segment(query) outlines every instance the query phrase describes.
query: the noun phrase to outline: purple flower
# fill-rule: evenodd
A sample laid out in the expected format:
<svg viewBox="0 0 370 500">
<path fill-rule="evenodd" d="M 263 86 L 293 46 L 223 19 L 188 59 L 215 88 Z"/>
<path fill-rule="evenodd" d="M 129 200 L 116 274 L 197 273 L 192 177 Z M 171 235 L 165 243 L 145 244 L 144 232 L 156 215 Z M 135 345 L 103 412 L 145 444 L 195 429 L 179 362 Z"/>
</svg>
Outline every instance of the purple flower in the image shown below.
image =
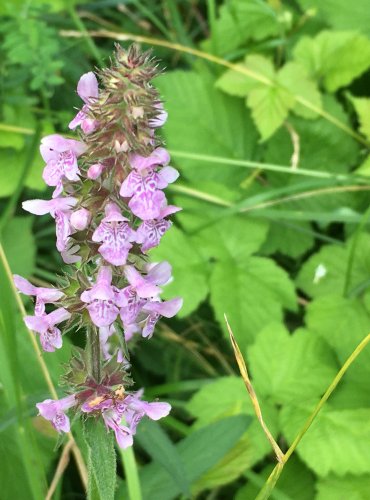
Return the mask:
<svg viewBox="0 0 370 500">
<path fill-rule="evenodd" d="M 79 201 L 73 197 L 61 197 L 59 198 L 55 198 L 51 200 L 31 200 L 23 202 L 22 206 L 24 210 L 37 215 L 43 215 L 49 212 L 56 222 L 56 236 L 57 240 L 56 244 L 58 251 L 65 252 L 67 249 L 69 237 L 73 230 L 70 223 L 70 218 L 72 214 L 71 208 Z"/>
<path fill-rule="evenodd" d="M 64 412 L 76 404 L 76 400 L 74 395 L 70 395 L 60 400 L 54 400 L 48 399 L 40 403 L 36 404 L 40 415 L 44 418 L 50 421 L 55 429 L 59 432 L 66 432 L 66 433 L 70 431 L 70 422 L 68 417 Z"/>
<path fill-rule="evenodd" d="M 143 221 L 138 228 L 136 232 L 136 242 L 141 244 L 141 248 L 142 252 L 146 252 L 150 249 L 159 245 L 160 241 L 162 237 L 172 225 L 172 222 L 165 219 L 168 215 L 170 215 L 182 209 L 172 205 L 163 207 L 160 212 L 157 220 L 154 219 L 152 220 Z"/>
<path fill-rule="evenodd" d="M 79 96 L 85 103 L 82 108 L 75 117 L 69 124 L 69 129 L 74 129 L 80 125 L 84 133 L 88 134 L 92 132 L 97 128 L 98 121 L 88 116 L 89 110 L 89 105 L 97 99 L 99 94 L 98 82 L 94 73 L 93 72 L 89 72 L 81 76 L 77 86 L 77 92 Z"/>
<path fill-rule="evenodd" d="M 85 208 L 81 208 L 71 214 L 70 221 L 72 227 L 78 231 L 82 231 L 87 228 L 89 224 L 91 219 L 91 215 L 89 211 Z"/>
<path fill-rule="evenodd" d="M 164 104 L 160 102 L 160 103 L 155 104 L 155 106 L 159 111 L 156 117 L 149 120 L 149 126 L 153 128 L 158 128 L 162 126 L 163 126 L 167 119 L 168 115 L 168 113 L 164 110 L 163 105 Z"/>
<path fill-rule="evenodd" d="M 110 267 L 102 266 L 99 270 L 96 283 L 91 289 L 83 292 L 80 297 L 82 301 L 88 304 L 87 308 L 89 312 L 91 319 L 96 326 L 101 327 L 110 326 L 116 319 L 119 313 L 119 309 L 117 306 L 117 301 L 119 304 L 118 290 L 111 285 L 112 277 L 112 271 Z"/>
<path fill-rule="evenodd" d="M 127 223 L 128 219 L 123 216 L 118 206 L 113 203 L 109 203 L 105 209 L 105 216 L 93 234 L 92 239 L 95 242 L 102 242 L 99 248 L 99 252 L 107 262 L 115 266 L 124 265 L 126 262 L 129 251 L 132 247 L 132 243 L 135 239 L 135 233 Z"/>
<path fill-rule="evenodd" d="M 159 301 L 147 302 L 143 307 L 143 312 L 149 312 L 148 316 L 147 316 L 143 322 L 142 336 L 145 338 L 149 338 L 153 335 L 156 324 L 162 315 L 163 317 L 170 318 L 176 315 L 181 308 L 183 304 L 183 298 L 175 298 L 167 301 Z"/>
<path fill-rule="evenodd" d="M 120 193 L 121 197 L 131 197 L 129 207 L 134 215 L 145 221 L 158 218 L 161 212 L 162 207 L 166 204 L 166 199 L 164 193 L 159 189 L 163 189 L 176 180 L 179 174 L 174 168 L 168 166 L 161 168 L 160 172 L 151 171 L 146 175 L 142 175 L 136 171 L 131 172 L 124 181 L 121 186 Z"/>
<path fill-rule="evenodd" d="M 130 157 L 130 163 L 131 167 L 138 171 L 141 171 L 146 169 L 150 169 L 156 166 L 161 165 L 167 165 L 170 160 L 169 152 L 168 154 L 167 150 L 161 147 L 157 147 L 148 157 L 144 157 L 137 154 L 132 154 Z"/>
<path fill-rule="evenodd" d="M 43 173 L 43 178 L 48 186 L 57 186 L 53 194 L 53 198 L 59 196 L 63 189 L 62 179 L 65 178 L 71 181 L 75 181 L 79 180 L 79 171 L 77 162 L 77 158 L 86 150 L 86 146 L 82 142 L 74 140 L 66 139 L 57 134 L 53 134 L 42 139 L 40 149 L 41 154 L 46 164 Z"/>
<path fill-rule="evenodd" d="M 130 428 L 120 423 L 121 417 L 118 413 L 113 411 L 109 411 L 102 414 L 106 427 L 111 429 L 114 431 L 117 443 L 118 443 L 119 447 L 124 449 L 129 447 L 133 445 L 133 434 Z"/>
<path fill-rule="evenodd" d="M 120 300 L 123 307 L 120 309 L 120 315 L 124 325 L 133 324 L 138 314 L 147 301 L 144 299 L 158 297 L 161 291 L 158 285 L 162 285 L 168 282 L 171 276 L 171 267 L 169 263 L 165 261 L 152 267 L 146 276 L 141 275 L 133 266 L 125 266 L 125 275 L 130 285 L 120 291 Z"/>
<path fill-rule="evenodd" d="M 40 334 L 40 341 L 43 349 L 47 352 L 53 352 L 62 347 L 62 339 L 61 332 L 55 325 L 70 318 L 71 314 L 64 308 L 59 308 L 49 314 L 45 314 L 41 316 L 27 316 L 23 319 L 28 328 Z"/>
<path fill-rule="evenodd" d="M 53 303 L 57 301 L 65 294 L 59 290 L 51 288 L 37 287 L 33 285 L 26 279 L 18 275 L 13 275 L 14 282 L 18 290 L 22 293 L 29 296 L 35 296 L 36 300 L 35 305 L 35 316 L 42 316 L 45 312 L 45 304 L 49 303 Z"/>
<path fill-rule="evenodd" d="M 103 164 L 99 163 L 95 164 L 94 164 L 89 167 L 87 173 L 87 177 L 90 179 L 95 180 L 100 176 L 102 172 L 105 167 Z"/>
</svg>

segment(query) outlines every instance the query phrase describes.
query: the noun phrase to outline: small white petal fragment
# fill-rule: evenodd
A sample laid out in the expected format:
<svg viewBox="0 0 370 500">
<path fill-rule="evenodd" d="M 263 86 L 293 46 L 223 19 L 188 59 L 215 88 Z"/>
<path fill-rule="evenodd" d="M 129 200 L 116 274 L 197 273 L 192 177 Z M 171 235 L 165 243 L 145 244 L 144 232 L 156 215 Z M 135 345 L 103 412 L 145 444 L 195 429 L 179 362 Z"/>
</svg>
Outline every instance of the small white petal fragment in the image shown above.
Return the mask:
<svg viewBox="0 0 370 500">
<path fill-rule="evenodd" d="M 314 284 L 318 284 L 326 275 L 327 273 L 327 269 L 323 264 L 319 264 L 316 269 L 313 281 Z"/>
</svg>

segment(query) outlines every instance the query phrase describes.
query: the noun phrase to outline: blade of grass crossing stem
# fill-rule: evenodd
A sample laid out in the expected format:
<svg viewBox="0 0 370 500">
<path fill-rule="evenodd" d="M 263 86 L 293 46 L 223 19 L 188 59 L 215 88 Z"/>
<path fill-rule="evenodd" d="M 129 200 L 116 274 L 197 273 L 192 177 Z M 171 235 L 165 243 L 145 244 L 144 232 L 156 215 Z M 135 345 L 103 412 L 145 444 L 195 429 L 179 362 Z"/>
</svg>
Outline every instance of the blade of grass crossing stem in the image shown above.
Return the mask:
<svg viewBox="0 0 370 500">
<path fill-rule="evenodd" d="M 25 412 L 20 377 L 21 365 L 18 358 L 17 351 L 17 338 L 16 334 L 17 330 L 14 320 L 14 303 L 12 299 L 12 291 L 8 282 L 3 264 L 0 259 L 0 281 L 1 285 L 0 300 L 0 340 L 1 350 L 4 357 L 1 364 L 0 376 L 4 385 L 5 392 L 10 408 L 15 407 L 17 416 L 16 427 L 16 433 L 20 451 L 19 455 L 23 463 L 26 476 L 32 496 L 36 500 L 44 497 L 47 488 L 46 475 L 34 431 L 28 418 L 25 418 Z"/>
<path fill-rule="evenodd" d="M 141 43 L 165 47 L 169 49 L 198 57 L 228 68 L 234 71 L 245 75 L 270 87 L 277 87 L 276 82 L 257 72 L 248 68 L 233 63 L 209 53 L 187 46 L 181 44 L 144 36 L 127 33 L 114 32 L 106 30 L 100 30 L 96 31 L 88 31 L 87 34 L 91 37 L 97 37 L 108 38 L 121 41 L 134 41 Z M 314 111 L 318 114 L 355 139 L 363 145 L 368 146 L 367 140 L 328 112 L 316 106 L 299 95 L 294 95 L 295 100 L 299 102 L 305 107 Z M 84 36 L 79 32 L 68 30 L 60 30 L 61 36 L 70 37 L 79 37 Z"/>
<path fill-rule="evenodd" d="M 283 462 L 283 453 L 279 446 L 276 442 L 264 421 L 258 399 L 251 382 L 249 376 L 245 362 L 242 355 L 232 331 L 227 318 L 226 313 L 224 316 L 230 337 L 234 352 L 238 365 L 240 372 L 250 397 L 257 417 L 263 430 L 275 453 L 278 462 Z"/>
<path fill-rule="evenodd" d="M 307 432 L 320 411 L 336 388 L 346 372 L 359 355 L 370 342 L 370 334 L 368 334 L 358 345 L 342 366 L 328 388 L 311 414 L 287 451 L 283 456 L 283 462 L 276 465 L 256 499 L 257 500 L 266 500 L 270 497 L 271 493 L 281 474 L 284 465 L 289 459 Z"/>
<path fill-rule="evenodd" d="M 127 487 L 129 495 L 129 500 L 142 500 L 142 495 L 140 481 L 136 461 L 133 448 L 132 446 L 126 449 L 120 449 L 121 456 L 124 470 L 125 477 L 127 482 Z"/>
</svg>

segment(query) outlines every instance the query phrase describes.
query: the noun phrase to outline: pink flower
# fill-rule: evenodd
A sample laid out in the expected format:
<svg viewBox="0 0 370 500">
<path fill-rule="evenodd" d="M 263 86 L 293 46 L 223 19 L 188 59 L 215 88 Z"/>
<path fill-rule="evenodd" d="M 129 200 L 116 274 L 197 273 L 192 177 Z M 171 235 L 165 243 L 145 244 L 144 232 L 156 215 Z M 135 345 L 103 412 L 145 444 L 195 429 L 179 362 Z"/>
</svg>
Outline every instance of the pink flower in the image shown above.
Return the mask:
<svg viewBox="0 0 370 500">
<path fill-rule="evenodd" d="M 82 231 L 87 228 L 89 224 L 91 219 L 91 215 L 89 211 L 85 208 L 81 208 L 71 214 L 70 221 L 72 227 L 78 231 Z"/>
<path fill-rule="evenodd" d="M 20 292 L 26 295 L 31 296 L 35 296 L 36 300 L 35 305 L 35 316 L 42 316 L 45 312 L 45 304 L 49 303 L 53 303 L 57 301 L 65 294 L 59 290 L 51 288 L 37 287 L 33 285 L 26 279 L 18 275 L 14 275 L 13 278 L 16 286 Z"/>
<path fill-rule="evenodd" d="M 159 111 L 157 115 L 153 118 L 149 120 L 149 126 L 153 128 L 158 128 L 162 126 L 163 126 L 167 119 L 168 115 L 168 113 L 164 110 L 163 105 L 164 104 L 160 102 L 160 103 L 155 104 L 155 106 Z"/>
<path fill-rule="evenodd" d="M 50 421 L 55 429 L 59 432 L 66 432 L 66 433 L 70 431 L 70 422 L 68 417 L 64 412 L 76 404 L 76 400 L 74 395 L 70 395 L 60 400 L 54 400 L 48 399 L 40 403 L 36 404 L 40 415 L 44 418 Z"/>
<path fill-rule="evenodd" d="M 82 110 L 78 112 L 74 119 L 69 124 L 69 128 L 74 129 L 80 125 L 84 133 L 88 134 L 92 132 L 98 127 L 98 121 L 88 116 L 89 110 L 89 105 L 97 99 L 99 94 L 98 82 L 94 73 L 93 72 L 89 72 L 81 76 L 77 86 L 77 92 L 79 96 L 85 103 L 82 108 Z"/>
<path fill-rule="evenodd" d="M 125 266 L 125 274 L 130 286 L 129 286 L 120 291 L 120 298 L 122 306 L 120 312 L 121 318 L 124 324 L 133 324 L 138 314 L 147 301 L 144 299 L 158 297 L 161 291 L 158 285 L 162 285 L 168 282 L 171 276 L 171 267 L 169 263 L 165 261 L 152 267 L 146 276 L 141 275 L 133 266 Z"/>
<path fill-rule="evenodd" d="M 56 236 L 57 240 L 56 244 L 58 251 L 63 252 L 67 250 L 68 241 L 73 229 L 70 224 L 70 218 L 72 213 L 71 208 L 79 201 L 73 197 L 61 197 L 59 198 L 55 198 L 51 200 L 31 200 L 23 202 L 22 206 L 24 210 L 37 215 L 43 215 L 49 212 L 56 222 Z"/>
<path fill-rule="evenodd" d="M 111 429 L 114 431 L 117 443 L 118 443 L 119 447 L 124 449 L 129 447 L 133 445 L 133 434 L 130 429 L 126 426 L 120 423 L 121 419 L 120 415 L 115 412 L 108 411 L 110 412 L 103 412 L 103 417 L 106 427 Z"/>
<path fill-rule="evenodd" d="M 163 189 L 176 180 L 179 174 L 174 168 L 167 166 L 160 169 L 159 172 L 151 171 L 146 175 L 142 175 L 145 171 L 141 173 L 134 171 L 130 173 L 121 185 L 120 194 L 123 197 L 131 197 L 129 207 L 136 216 L 143 220 L 157 219 L 161 212 L 162 207 L 166 204 L 166 199 L 164 193 L 159 189 Z"/>
<path fill-rule="evenodd" d="M 46 164 L 43 173 L 43 178 L 48 186 L 57 186 L 53 194 L 53 198 L 59 196 L 63 189 L 62 180 L 64 177 L 70 181 L 75 181 L 79 180 L 79 171 L 77 162 L 77 158 L 86 150 L 86 146 L 82 142 L 74 140 L 66 139 L 57 134 L 53 134 L 42 139 L 40 149 L 41 154 Z"/>
<path fill-rule="evenodd" d="M 136 232 L 136 242 L 141 244 L 141 248 L 142 252 L 146 252 L 150 249 L 159 245 L 160 241 L 162 237 L 172 225 L 172 222 L 164 219 L 169 215 L 178 211 L 182 209 L 172 205 L 166 206 L 162 208 L 157 219 L 143 221 L 138 228 Z"/>
<path fill-rule="evenodd" d="M 141 171 L 146 169 L 150 169 L 156 166 L 161 165 L 167 165 L 170 160 L 169 152 L 168 154 L 167 150 L 161 147 L 157 147 L 148 157 L 144 157 L 137 154 L 132 154 L 130 157 L 130 163 L 131 167 L 138 171 Z"/>
<path fill-rule="evenodd" d="M 71 314 L 64 308 L 59 308 L 49 314 L 45 314 L 41 316 L 27 316 L 23 319 L 28 328 L 40 334 L 40 341 L 43 349 L 47 352 L 53 352 L 62 347 L 62 339 L 61 332 L 55 325 L 70 318 Z"/>
<path fill-rule="evenodd" d="M 87 308 L 89 312 L 91 319 L 96 326 L 101 327 L 110 326 L 116 319 L 119 313 L 117 302 L 119 303 L 118 290 L 111 285 L 112 277 L 112 271 L 110 267 L 104 266 L 100 267 L 95 285 L 89 290 L 84 291 L 81 295 L 81 300 L 88 304 Z"/>
<path fill-rule="evenodd" d="M 103 164 L 99 163 L 95 164 L 94 164 L 89 167 L 87 173 L 87 177 L 90 179 L 95 180 L 100 176 L 102 172 L 105 167 Z"/>
<path fill-rule="evenodd" d="M 167 301 L 159 301 L 147 302 L 143 307 L 143 312 L 149 312 L 149 314 L 144 321 L 144 325 L 142 331 L 142 336 L 145 338 L 149 338 L 153 335 L 156 324 L 162 315 L 167 318 L 170 318 L 176 315 L 181 308 L 183 304 L 183 298 L 175 298 Z"/>
<path fill-rule="evenodd" d="M 115 266 L 124 265 L 126 262 L 129 251 L 132 247 L 131 242 L 135 240 L 135 233 L 127 223 L 128 219 L 123 216 L 118 206 L 113 203 L 109 203 L 105 209 L 105 216 L 93 234 L 92 239 L 95 242 L 102 242 L 99 248 L 99 252 L 107 262 Z"/>
</svg>

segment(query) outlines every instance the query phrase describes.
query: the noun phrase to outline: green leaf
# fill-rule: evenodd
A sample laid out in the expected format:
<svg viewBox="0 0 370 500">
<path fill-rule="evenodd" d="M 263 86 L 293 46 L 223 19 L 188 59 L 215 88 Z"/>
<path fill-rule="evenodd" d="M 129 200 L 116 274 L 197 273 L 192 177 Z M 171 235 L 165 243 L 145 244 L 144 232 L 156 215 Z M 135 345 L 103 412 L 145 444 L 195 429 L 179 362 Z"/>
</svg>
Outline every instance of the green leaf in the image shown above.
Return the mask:
<svg viewBox="0 0 370 500">
<path fill-rule="evenodd" d="M 261 250 L 263 254 L 270 255 L 277 252 L 287 255 L 293 258 L 297 258 L 309 250 L 314 245 L 315 241 L 310 222 L 303 221 L 292 223 L 285 221 L 271 221 L 268 234 L 265 242 Z"/>
<path fill-rule="evenodd" d="M 347 0 L 298 0 L 298 3 L 305 9 L 314 9 L 316 16 L 320 18 L 321 21 L 337 29 L 344 30 L 359 30 L 370 36 L 370 14 L 367 0 L 358 0 L 352 3 Z"/>
<path fill-rule="evenodd" d="M 182 493 L 186 495 L 190 493 L 190 484 L 188 480 L 184 465 L 176 447 L 172 443 L 168 436 L 157 422 L 147 419 L 139 426 L 139 430 L 136 439 L 145 450 L 151 457 L 155 461 L 163 467 L 168 473 L 170 477 L 175 483 Z"/>
<path fill-rule="evenodd" d="M 113 500 L 115 495 L 116 477 L 116 458 L 114 446 L 114 437 L 113 433 L 107 431 L 102 420 L 89 417 L 84 423 L 84 435 L 88 451 L 89 463 L 88 461 L 89 477 L 89 500 L 101 499 L 102 500 Z"/>
<path fill-rule="evenodd" d="M 350 473 L 359 474 L 370 472 L 370 456 L 368 452 L 368 444 L 370 437 L 370 409 L 340 410 L 329 409 L 328 402 L 316 418 L 306 435 L 297 448 L 297 453 L 301 458 L 318 476 L 323 477 L 332 472 L 339 475 Z M 314 408 L 315 402 L 300 405 L 282 408 L 281 416 L 281 423 L 283 432 L 290 444 Z"/>
<path fill-rule="evenodd" d="M 306 319 L 306 323 L 309 330 L 323 338 L 335 351 L 341 364 L 343 364 L 348 357 L 369 332 L 370 317 L 364 306 L 357 299 L 345 299 L 336 295 L 328 295 L 319 298 L 310 303 L 307 308 Z M 361 354 L 360 360 L 353 364 L 349 370 L 345 378 L 347 382 L 352 382 L 352 386 L 353 390 L 364 391 L 370 398 L 370 390 L 367 381 L 370 371 L 370 350 L 366 348 Z"/>
<path fill-rule="evenodd" d="M 161 245 L 157 248 L 151 251 L 150 255 L 154 261 L 163 260 L 168 260 L 171 264 L 173 268 L 173 281 L 164 288 L 163 298 L 172 298 L 175 296 L 180 296 L 184 299 L 184 303 L 183 307 L 179 313 L 179 317 L 184 317 L 196 309 L 201 302 L 205 299 L 208 292 L 208 272 L 203 260 L 199 254 L 198 250 L 189 237 L 186 237 L 183 232 L 173 226 L 169 232 L 162 238 Z"/>
<path fill-rule="evenodd" d="M 250 424 L 250 418 L 244 415 L 239 415 L 222 419 L 194 432 L 180 442 L 176 447 L 185 467 L 188 479 L 192 484 L 205 474 L 207 471 L 221 461 L 226 454 L 234 447 Z M 177 497 L 181 491 L 169 477 L 167 472 L 157 462 L 141 468 L 140 476 L 144 500 L 170 500 Z M 121 497 L 126 498 L 124 490 Z"/>
<path fill-rule="evenodd" d="M 345 246 L 331 245 L 323 246 L 320 251 L 310 257 L 303 265 L 297 277 L 296 283 L 306 294 L 312 297 L 319 297 L 331 294 L 335 291 L 344 293 L 344 288 L 350 250 L 353 244 L 353 238 L 347 241 Z M 350 294 L 356 290 L 363 291 L 363 287 L 370 281 L 370 258 L 368 249 L 370 244 L 370 235 L 366 233 L 361 233 L 357 243 L 348 287 Z"/>
<path fill-rule="evenodd" d="M 226 314 L 232 327 L 235 336 L 242 350 L 253 340 L 261 329 L 273 320 L 281 321 L 283 317 L 283 307 L 294 311 L 296 307 L 296 300 L 294 288 L 288 276 L 282 268 L 278 267 L 274 261 L 267 258 L 255 257 L 249 257 L 240 262 L 231 260 L 218 263 L 214 268 L 210 281 L 211 291 L 211 303 L 214 309 L 216 317 L 227 335 L 227 330 L 225 325 L 224 314 Z"/>
<path fill-rule="evenodd" d="M 33 272 L 35 264 L 35 255 L 36 251 L 34 237 L 32 233 L 32 229 L 33 217 L 16 217 L 9 222 L 5 227 L 2 235 L 3 239 L 4 250 L 8 259 L 11 269 L 14 274 L 19 274 L 25 276 L 29 276 Z"/>
<path fill-rule="evenodd" d="M 321 81 L 326 89 L 330 92 L 334 92 L 341 87 L 349 84 L 368 69 L 370 65 L 370 40 L 366 37 L 355 32 L 339 32 L 323 31 L 314 38 L 305 37 L 301 38 L 293 50 L 293 54 L 296 61 L 305 67 L 308 71 L 317 81 Z"/>
<path fill-rule="evenodd" d="M 318 108 L 322 108 L 321 97 L 316 85 L 308 76 L 307 72 L 295 62 L 288 62 L 281 70 L 275 71 L 271 60 L 259 55 L 248 55 L 245 60 L 245 64 L 238 65 L 265 78 L 271 82 L 270 84 L 260 82 L 253 78 L 230 69 L 216 81 L 216 86 L 229 94 L 239 96 L 247 96 L 247 104 L 251 109 L 254 120 L 263 140 L 269 138 L 282 124 L 287 117 L 290 110 L 293 109 L 295 113 L 306 118 L 316 118 L 318 114 L 296 101 L 296 96 L 302 97 Z"/>
<path fill-rule="evenodd" d="M 170 116 L 164 127 L 164 135 L 169 149 L 199 153 L 206 152 L 211 155 L 237 159 L 251 158 L 253 155 L 257 140 L 257 135 L 248 112 L 241 106 L 239 100 L 226 95 L 214 88 L 214 80 L 207 73 L 197 73 L 193 71 L 173 71 L 156 79 L 156 84 L 161 92 L 166 98 L 166 108 Z M 208 181 L 217 182 L 235 189 L 235 185 L 245 179 L 245 169 L 221 164 L 217 165 L 212 162 L 200 162 L 192 159 L 181 159 L 177 163 L 184 177 L 191 180 L 197 185 L 199 181 Z"/>
<path fill-rule="evenodd" d="M 282 473 L 277 484 L 274 489 L 271 495 L 271 500 L 313 500 L 315 487 L 314 476 L 310 471 L 296 456 L 292 456 L 285 465 Z M 249 470 L 245 474 L 248 479 L 248 483 L 238 490 L 235 500 L 248 500 L 256 498 L 268 477 L 272 471 L 274 465 L 269 465 L 257 474 Z"/>
<path fill-rule="evenodd" d="M 359 130 L 366 138 L 370 140 L 370 98 L 364 98 L 366 97 L 361 98 L 348 95 L 348 96 L 356 111 L 358 118 L 360 126 Z"/>
<path fill-rule="evenodd" d="M 244 471 L 262 459 L 270 450 L 270 446 L 255 416 L 254 411 L 242 379 L 237 377 L 222 377 L 198 391 L 187 404 L 187 408 L 193 416 L 198 417 L 194 427 L 203 429 L 206 425 L 231 415 L 247 414 L 253 419 L 252 424 L 239 441 L 225 456 L 220 463 L 207 472 L 195 485 L 195 491 L 198 492 L 204 489 L 212 489 L 235 480 Z M 276 436 L 277 430 L 277 414 L 275 409 L 270 405 L 262 401 L 264 417 L 272 433 Z"/>
<path fill-rule="evenodd" d="M 211 38 L 204 43 L 207 49 L 214 49 L 218 54 L 222 55 L 234 50 L 249 40 L 262 40 L 271 36 L 279 35 L 281 29 L 280 22 L 284 22 L 284 16 L 280 17 L 277 8 L 275 11 L 274 6 L 257 0 L 228 0 L 220 7 L 219 16 L 215 23 Z"/>
<path fill-rule="evenodd" d="M 277 404 L 288 404 L 294 400 L 295 403 L 319 396 L 324 392 L 338 371 L 338 367 L 332 351 L 324 341 L 303 328 L 298 330 L 291 336 L 283 325 L 275 323 L 268 326 L 260 332 L 255 343 L 248 350 L 248 357 L 254 382 L 255 389 L 258 394 L 269 398 Z"/>
<path fill-rule="evenodd" d="M 316 500 L 368 500 L 370 488 L 370 474 L 358 475 L 356 474 L 352 475 L 347 475 L 343 477 L 339 477 L 332 474 L 322 479 L 317 482 L 317 493 Z"/>
</svg>

